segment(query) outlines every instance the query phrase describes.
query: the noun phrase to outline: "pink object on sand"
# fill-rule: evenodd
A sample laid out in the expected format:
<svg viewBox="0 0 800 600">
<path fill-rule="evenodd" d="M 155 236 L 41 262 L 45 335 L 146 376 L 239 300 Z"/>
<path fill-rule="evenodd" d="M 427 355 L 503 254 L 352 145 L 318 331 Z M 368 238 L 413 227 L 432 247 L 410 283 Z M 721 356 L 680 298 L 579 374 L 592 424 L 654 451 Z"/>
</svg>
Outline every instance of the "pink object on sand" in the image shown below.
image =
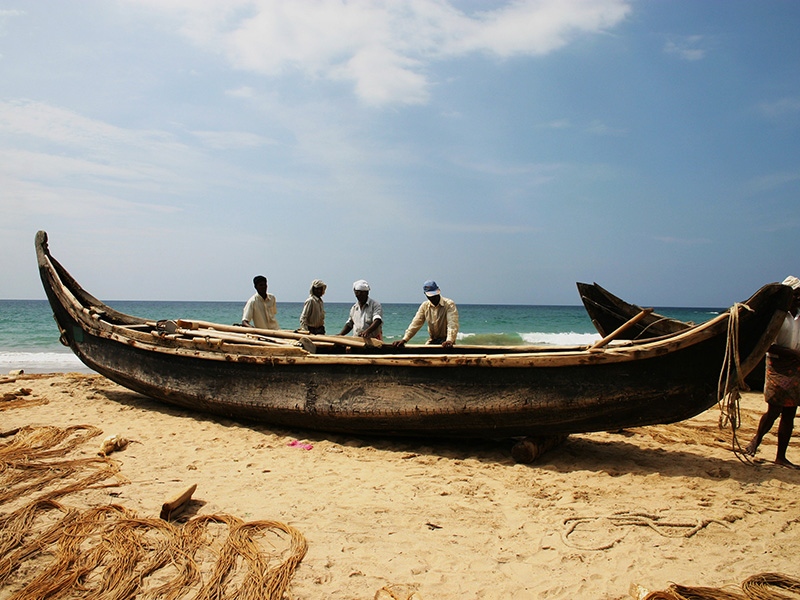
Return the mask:
<svg viewBox="0 0 800 600">
<path fill-rule="evenodd" d="M 294 439 L 296 440 L 293 440 L 286 445 L 294 447 L 299 447 L 305 450 L 309 450 L 313 449 L 313 445 L 308 443 L 302 443 L 298 440 Z"/>
</svg>

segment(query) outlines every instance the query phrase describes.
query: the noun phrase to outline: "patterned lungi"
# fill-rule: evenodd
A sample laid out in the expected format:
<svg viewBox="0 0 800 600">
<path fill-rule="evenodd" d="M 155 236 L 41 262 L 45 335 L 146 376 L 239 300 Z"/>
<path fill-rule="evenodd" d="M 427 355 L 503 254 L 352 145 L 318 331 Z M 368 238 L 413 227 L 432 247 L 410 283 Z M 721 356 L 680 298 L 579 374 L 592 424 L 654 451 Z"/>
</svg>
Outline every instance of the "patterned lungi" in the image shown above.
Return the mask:
<svg viewBox="0 0 800 600">
<path fill-rule="evenodd" d="M 800 406 L 800 358 L 792 356 L 779 356 L 767 353 L 766 362 L 766 377 L 764 389 L 765 400 L 770 404 L 785 407 Z"/>
</svg>

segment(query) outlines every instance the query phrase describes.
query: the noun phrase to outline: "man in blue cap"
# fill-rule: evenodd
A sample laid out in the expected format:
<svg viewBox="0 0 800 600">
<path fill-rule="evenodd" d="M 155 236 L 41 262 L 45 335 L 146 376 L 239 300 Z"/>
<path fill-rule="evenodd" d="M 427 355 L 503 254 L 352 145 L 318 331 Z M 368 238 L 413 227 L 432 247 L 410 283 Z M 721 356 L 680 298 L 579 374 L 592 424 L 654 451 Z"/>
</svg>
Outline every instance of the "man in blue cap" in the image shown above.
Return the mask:
<svg viewBox="0 0 800 600">
<path fill-rule="evenodd" d="M 427 321 L 428 326 L 429 340 L 425 343 L 440 345 L 446 348 L 452 347 L 455 343 L 459 327 L 458 313 L 456 305 L 452 300 L 441 296 L 440 289 L 434 280 L 428 280 L 423 285 L 423 292 L 427 298 L 420 306 L 412 321 L 401 339 L 392 344 L 396 347 L 402 347 L 417 333 Z"/>
</svg>

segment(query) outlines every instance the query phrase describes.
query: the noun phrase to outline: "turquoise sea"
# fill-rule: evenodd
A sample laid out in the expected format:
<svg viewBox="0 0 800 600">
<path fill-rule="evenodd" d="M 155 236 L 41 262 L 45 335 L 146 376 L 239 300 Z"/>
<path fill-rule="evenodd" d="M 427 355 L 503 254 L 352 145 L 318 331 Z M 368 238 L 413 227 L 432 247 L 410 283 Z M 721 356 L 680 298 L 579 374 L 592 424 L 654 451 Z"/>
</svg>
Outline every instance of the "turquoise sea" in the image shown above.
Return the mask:
<svg viewBox="0 0 800 600">
<path fill-rule="evenodd" d="M 460 330 L 459 343 L 502 345 L 538 344 L 571 345 L 591 344 L 600 338 L 582 306 L 469 305 L 459 304 Z M 46 372 L 91 372 L 68 349 L 60 344 L 58 331 L 47 300 L 0 300 L 0 374 L 21 368 L 27 373 Z M 228 324 L 240 323 L 244 302 L 121 301 L 105 301 L 111 306 L 121 312 L 151 319 L 196 319 Z M 384 340 L 389 342 L 401 337 L 419 304 L 398 304 L 384 303 Z M 691 308 L 655 307 L 656 312 L 688 322 L 701 323 L 717 315 L 723 308 Z M 338 334 L 347 319 L 351 303 L 326 303 L 326 327 L 329 334 Z M 302 303 L 278 302 L 278 320 L 283 329 L 297 329 Z M 428 338 L 424 326 L 411 343 L 423 343 Z"/>
</svg>

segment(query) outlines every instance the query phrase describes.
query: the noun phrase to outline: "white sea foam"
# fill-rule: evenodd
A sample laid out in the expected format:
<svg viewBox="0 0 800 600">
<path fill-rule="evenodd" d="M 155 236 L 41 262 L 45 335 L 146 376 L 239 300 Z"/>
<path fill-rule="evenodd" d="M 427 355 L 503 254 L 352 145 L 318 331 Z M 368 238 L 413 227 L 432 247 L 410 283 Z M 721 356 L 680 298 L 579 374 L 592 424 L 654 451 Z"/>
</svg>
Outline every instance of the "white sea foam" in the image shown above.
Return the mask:
<svg viewBox="0 0 800 600">
<path fill-rule="evenodd" d="M 25 372 L 31 373 L 42 372 L 91 372 L 73 353 L 39 352 L 0 352 L 0 373 L 21 369 Z"/>
<path fill-rule="evenodd" d="M 600 339 L 599 333 L 587 333 L 565 332 L 556 333 L 548 332 L 534 332 L 514 334 L 508 333 L 483 333 L 459 332 L 457 338 L 459 342 L 470 344 L 505 345 L 516 345 L 520 344 L 537 345 L 579 346 L 592 344 Z"/>
<path fill-rule="evenodd" d="M 565 332 L 559 333 L 539 332 L 521 333 L 520 335 L 526 344 L 537 345 L 556 345 L 563 346 L 586 345 L 592 344 L 601 339 L 598 333 L 587 333 Z"/>
</svg>

